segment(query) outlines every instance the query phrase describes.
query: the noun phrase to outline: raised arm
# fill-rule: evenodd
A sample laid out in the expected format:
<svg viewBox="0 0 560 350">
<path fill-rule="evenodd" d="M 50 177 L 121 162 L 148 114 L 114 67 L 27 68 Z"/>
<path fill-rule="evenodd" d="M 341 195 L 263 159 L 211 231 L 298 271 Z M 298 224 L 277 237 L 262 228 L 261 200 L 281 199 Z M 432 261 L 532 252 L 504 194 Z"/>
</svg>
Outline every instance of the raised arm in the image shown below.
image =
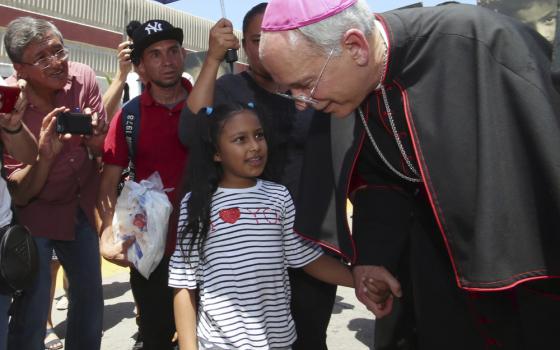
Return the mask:
<svg viewBox="0 0 560 350">
<path fill-rule="evenodd" d="M 210 31 L 209 44 L 209 49 L 201 70 L 193 89 L 187 100 L 187 106 L 193 113 L 197 113 L 201 108 L 213 105 L 213 101 L 215 84 L 219 67 L 224 58 L 225 54 L 228 49 L 235 49 L 239 48 L 239 41 L 233 33 L 233 27 L 231 22 L 226 19 L 222 19 L 214 25 Z"/>
<path fill-rule="evenodd" d="M 16 205 L 25 205 L 35 196 L 41 191 L 45 184 L 52 165 L 56 157 L 60 152 L 63 146 L 62 137 L 55 132 L 56 116 L 59 112 L 65 111 L 64 106 L 53 110 L 43 119 L 39 139 L 39 154 L 35 163 L 11 174 L 9 180 L 12 190 L 12 197 Z"/>
<path fill-rule="evenodd" d="M 216 23 L 210 32 L 209 45 L 209 50 L 193 89 L 187 99 L 186 106 L 182 111 L 179 124 L 179 138 L 184 146 L 188 146 L 194 129 L 195 119 L 196 114 L 201 108 L 214 105 L 214 100 L 216 92 L 216 79 L 219 67 L 227 49 L 239 47 L 238 40 L 233 34 L 233 28 L 228 20 L 222 19 Z"/>
<path fill-rule="evenodd" d="M 132 64 L 130 60 L 130 56 L 131 50 L 129 45 L 133 44 L 129 41 L 124 41 L 118 45 L 118 60 L 119 64 L 117 72 L 112 81 L 109 87 L 102 97 L 103 102 L 107 115 L 108 124 L 121 105 L 122 96 L 128 73 L 132 70 Z"/>
</svg>

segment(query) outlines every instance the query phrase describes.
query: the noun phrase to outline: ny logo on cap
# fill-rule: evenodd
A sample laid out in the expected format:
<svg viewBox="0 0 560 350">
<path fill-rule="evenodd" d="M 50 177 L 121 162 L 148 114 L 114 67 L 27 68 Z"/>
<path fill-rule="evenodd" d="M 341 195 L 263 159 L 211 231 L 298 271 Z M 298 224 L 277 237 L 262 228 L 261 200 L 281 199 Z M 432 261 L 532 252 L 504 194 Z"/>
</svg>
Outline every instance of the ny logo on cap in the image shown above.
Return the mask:
<svg viewBox="0 0 560 350">
<path fill-rule="evenodd" d="M 149 23 L 145 28 L 147 35 L 151 35 L 153 30 L 154 34 L 155 33 L 162 31 L 162 24 L 159 22 L 152 22 L 154 23 Z"/>
</svg>

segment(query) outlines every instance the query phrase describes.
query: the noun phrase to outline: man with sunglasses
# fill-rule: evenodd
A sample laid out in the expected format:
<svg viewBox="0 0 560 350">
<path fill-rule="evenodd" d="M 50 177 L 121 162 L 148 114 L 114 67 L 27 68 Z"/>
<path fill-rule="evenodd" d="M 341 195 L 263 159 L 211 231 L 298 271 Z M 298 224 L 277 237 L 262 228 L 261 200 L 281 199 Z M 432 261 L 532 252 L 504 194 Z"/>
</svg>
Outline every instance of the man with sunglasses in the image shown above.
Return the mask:
<svg viewBox="0 0 560 350">
<path fill-rule="evenodd" d="M 50 22 L 29 17 L 20 17 L 9 23 L 4 40 L 5 47 L 16 71 L 15 75 L 7 80 L 15 80 L 16 76 L 27 81 L 27 86 L 24 92 L 30 104 L 24 113 L 23 120 L 39 141 L 39 154 L 35 164 L 26 166 L 8 157 L 6 164 L 11 171 L 9 179 L 13 187 L 13 198 L 18 208 L 18 221 L 30 229 L 38 248 L 39 270 L 35 283 L 25 292 L 17 309 L 11 320 L 8 349 L 36 350 L 44 348 L 45 326 L 50 306 L 49 299 L 51 282 L 50 261 L 54 250 L 67 275 L 69 283 L 69 304 L 67 322 L 66 347 L 70 349 L 100 349 L 103 306 L 98 235 L 95 229 L 95 202 L 99 187 L 99 166 L 95 157 L 101 154 L 106 129 L 103 105 L 95 74 L 88 66 L 68 60 L 69 54 L 59 30 Z M 55 132 L 57 114 L 63 111 L 91 113 L 93 134 L 89 136 L 79 135 L 60 135 Z"/>
<path fill-rule="evenodd" d="M 550 74 L 550 47 L 544 39 L 515 20 L 475 6 L 452 4 L 443 6 L 397 10 L 373 15 L 364 0 L 271 0 L 263 20 L 260 50 L 261 62 L 277 83 L 290 87 L 299 108 L 311 107 L 337 117 L 316 121 L 322 129 L 313 128 L 308 141 L 310 157 L 306 158 L 301 186 L 307 191 L 296 204 L 311 209 L 296 218 L 295 229 L 337 247 L 352 261 L 357 297 L 380 318 L 391 313 L 394 297 L 413 302 L 417 349 L 557 349 L 560 312 L 560 234 L 560 120 L 560 98 Z M 351 236 L 346 219 L 346 198 L 354 200 Z M 321 237 L 322 227 L 332 227 L 335 234 Z"/>
</svg>

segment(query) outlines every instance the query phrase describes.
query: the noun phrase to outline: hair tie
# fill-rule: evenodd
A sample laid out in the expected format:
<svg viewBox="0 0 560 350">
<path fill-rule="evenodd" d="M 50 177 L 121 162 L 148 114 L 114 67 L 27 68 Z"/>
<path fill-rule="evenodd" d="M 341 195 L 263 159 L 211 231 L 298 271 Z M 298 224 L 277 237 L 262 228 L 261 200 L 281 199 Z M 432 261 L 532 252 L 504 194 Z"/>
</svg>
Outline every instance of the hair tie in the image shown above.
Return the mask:
<svg viewBox="0 0 560 350">
<path fill-rule="evenodd" d="M 256 108 L 255 107 L 255 104 L 253 102 L 249 102 L 248 104 L 247 102 L 247 106 L 252 109 Z"/>
<path fill-rule="evenodd" d="M 206 107 L 205 108 L 206 114 L 208 117 L 211 116 L 212 112 L 213 112 L 213 108 L 209 106 L 208 106 Z"/>
</svg>

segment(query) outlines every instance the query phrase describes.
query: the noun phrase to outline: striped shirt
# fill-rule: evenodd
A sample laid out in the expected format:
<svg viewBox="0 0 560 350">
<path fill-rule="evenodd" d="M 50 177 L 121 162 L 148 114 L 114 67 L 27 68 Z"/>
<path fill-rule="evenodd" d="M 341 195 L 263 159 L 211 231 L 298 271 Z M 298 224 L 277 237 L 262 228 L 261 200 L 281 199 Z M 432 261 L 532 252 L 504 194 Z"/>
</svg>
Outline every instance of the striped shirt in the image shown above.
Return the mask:
<svg viewBox="0 0 560 350">
<path fill-rule="evenodd" d="M 286 267 L 303 267 L 323 254 L 317 245 L 298 236 L 293 230 L 295 211 L 290 194 L 284 186 L 258 179 L 256 185 L 250 188 L 238 189 L 218 188 L 212 199 L 211 228 L 204 245 L 204 259 L 200 259 L 195 248 L 187 260 L 182 252 L 188 252 L 188 234 L 183 242 L 179 239 L 169 267 L 169 285 L 174 288 L 199 289 L 200 297 L 198 316 L 197 334 L 203 349 L 206 343 L 218 349 L 266 349 L 289 348 L 296 338 L 295 328 L 290 312 L 290 285 Z M 186 224 L 187 215 L 186 204 L 189 197 L 187 193 L 181 204 L 179 228 Z"/>
</svg>

